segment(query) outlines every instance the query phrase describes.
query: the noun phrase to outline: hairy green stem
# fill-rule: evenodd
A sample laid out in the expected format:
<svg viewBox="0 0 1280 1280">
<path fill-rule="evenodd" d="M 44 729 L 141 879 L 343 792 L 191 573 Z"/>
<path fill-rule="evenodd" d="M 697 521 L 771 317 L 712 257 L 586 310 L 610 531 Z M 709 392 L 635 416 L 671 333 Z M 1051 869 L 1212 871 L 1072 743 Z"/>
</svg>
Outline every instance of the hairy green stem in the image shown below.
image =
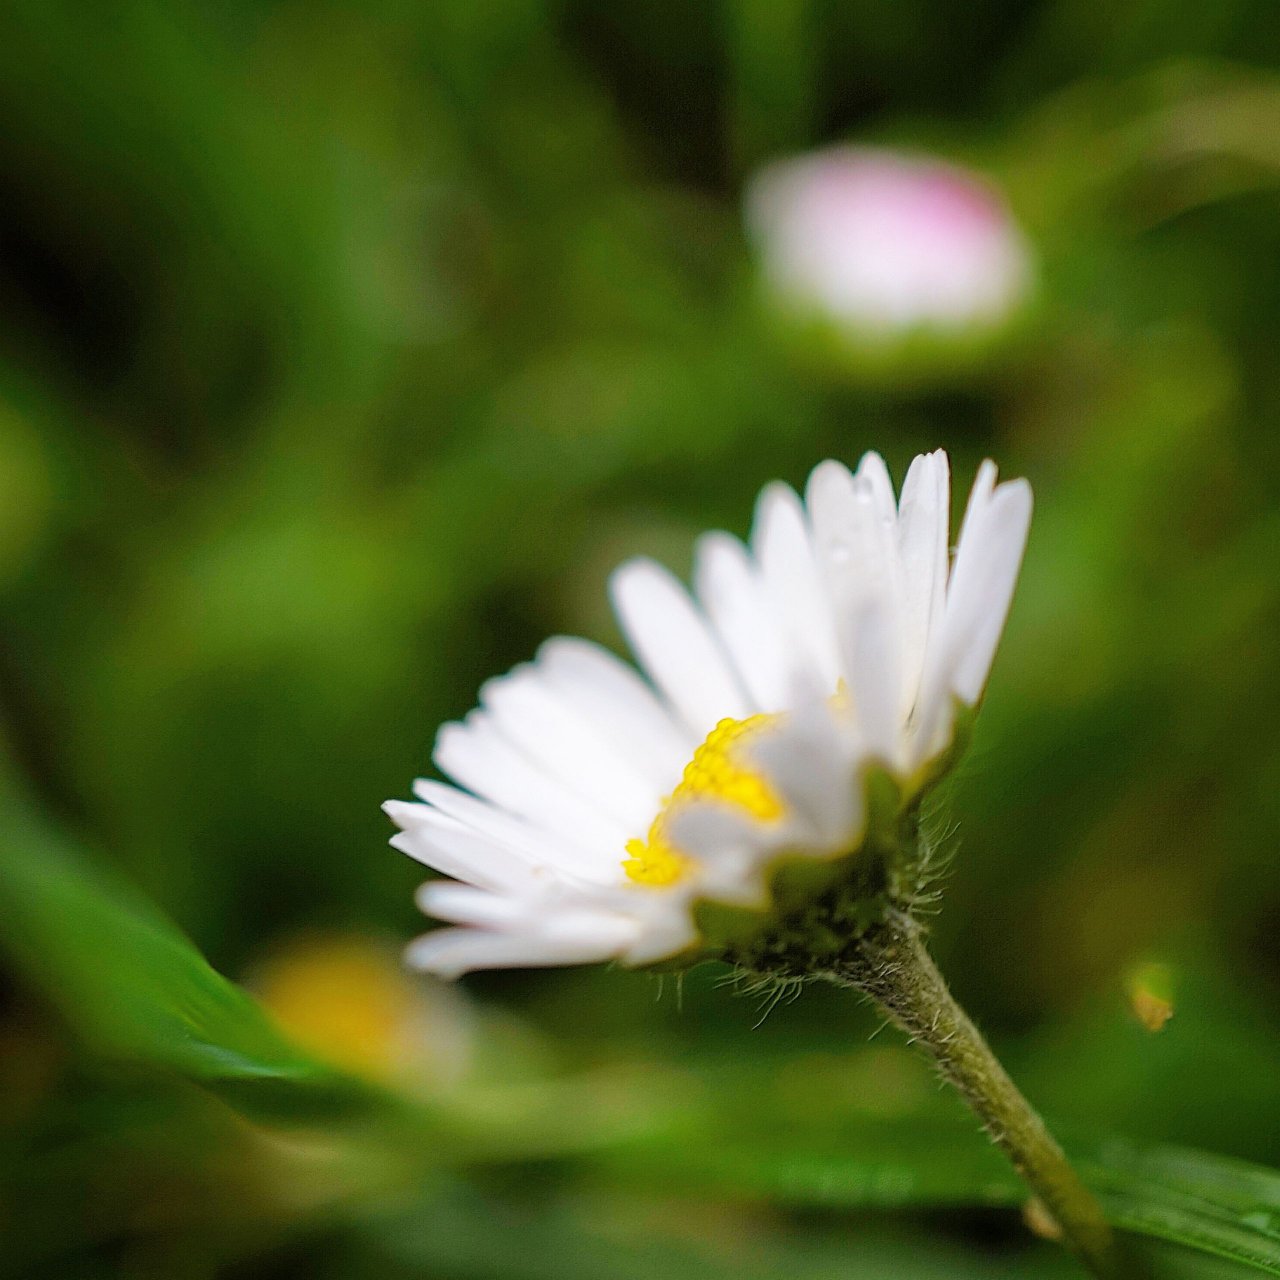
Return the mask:
<svg viewBox="0 0 1280 1280">
<path fill-rule="evenodd" d="M 929 1053 L 942 1076 L 954 1086 L 977 1115 L 994 1143 L 1003 1151 L 1060 1228 L 1064 1242 L 1094 1275 L 1114 1279 L 1124 1274 L 1112 1232 L 1097 1201 L 1081 1181 L 1037 1113 L 1019 1091 L 968 1016 L 957 1003 L 925 947 L 919 927 L 905 915 L 892 920 L 865 937 L 826 977 L 843 985 L 852 985 L 874 999 L 898 1026 Z"/>
</svg>

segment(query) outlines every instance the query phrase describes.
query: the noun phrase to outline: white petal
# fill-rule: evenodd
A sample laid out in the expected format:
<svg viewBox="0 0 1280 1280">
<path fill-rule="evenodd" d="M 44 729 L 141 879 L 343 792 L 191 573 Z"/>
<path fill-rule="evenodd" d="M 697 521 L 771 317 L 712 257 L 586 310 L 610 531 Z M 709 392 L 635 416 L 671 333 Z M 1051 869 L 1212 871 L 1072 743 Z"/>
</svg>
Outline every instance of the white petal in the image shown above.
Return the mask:
<svg viewBox="0 0 1280 1280">
<path fill-rule="evenodd" d="M 424 914 L 455 924 L 462 924 L 485 928 L 507 928 L 530 921 L 531 899 L 514 897 L 509 894 L 493 892 L 452 881 L 428 881 L 419 887 L 415 895 L 415 903 Z"/>
<path fill-rule="evenodd" d="M 391 839 L 393 847 L 443 874 L 480 886 L 496 889 L 511 885 L 532 885 L 536 879 L 529 864 L 507 846 L 483 836 L 431 810 L 427 806 L 391 801 L 382 807 L 403 830 Z"/>
<path fill-rule="evenodd" d="M 722 718 L 743 719 L 750 709 L 724 655 L 707 624 L 676 579 L 654 561 L 639 559 L 625 563 L 613 573 L 609 587 L 620 623 L 637 658 L 699 740 Z"/>
<path fill-rule="evenodd" d="M 876 497 L 875 471 L 855 478 L 842 464 L 831 461 L 820 464 L 811 475 L 806 494 L 813 525 L 816 556 L 826 584 L 840 642 L 842 664 L 860 728 L 871 749 L 888 762 L 896 758 L 899 739 L 902 698 L 901 639 L 902 602 L 895 529 L 886 521 L 882 500 Z"/>
<path fill-rule="evenodd" d="M 853 604 L 850 634 L 849 683 L 859 733 L 869 753 L 890 767 L 896 767 L 901 762 L 904 718 L 902 688 L 902 651 L 900 622 L 883 593 L 874 593 Z"/>
<path fill-rule="evenodd" d="M 875 673 L 876 697 L 883 700 L 894 725 L 884 732 L 897 740 L 899 726 L 910 708 L 901 698 L 905 597 L 902 566 L 898 542 L 898 514 L 891 479 L 881 456 L 872 452 L 864 456 L 854 477 L 856 511 L 854 557 L 864 603 L 876 620 L 868 625 L 877 630 L 870 638 L 861 637 L 858 625 L 854 629 L 858 659 L 854 670 Z"/>
<path fill-rule="evenodd" d="M 413 786 L 414 793 L 443 819 L 453 819 L 470 830 L 508 848 L 530 866 L 572 876 L 580 876 L 606 883 L 614 879 L 614 870 L 600 855 L 600 850 L 580 840 L 554 834 L 535 826 L 512 812 L 497 808 L 488 802 L 450 785 L 427 779 L 417 779 Z"/>
<path fill-rule="evenodd" d="M 773 712 L 785 708 L 794 685 L 793 666 L 767 596 L 743 544 L 728 534 L 716 532 L 702 536 L 697 545 L 695 557 L 695 586 L 697 595 L 758 711 Z"/>
<path fill-rule="evenodd" d="M 645 920 L 635 939 L 627 947 L 621 956 L 626 964 L 636 966 L 646 965 L 667 959 L 691 948 L 698 941 L 698 932 L 687 905 L 672 903 L 672 909 L 657 913 Z"/>
<path fill-rule="evenodd" d="M 974 704 L 982 694 L 1008 613 L 1026 543 L 1033 503 L 1030 486 L 1024 479 L 1001 484 L 992 496 L 980 528 L 973 531 L 967 547 L 963 536 L 958 550 L 954 585 L 956 618 L 954 634 L 947 639 L 958 646 L 952 688 L 965 703 Z"/>
<path fill-rule="evenodd" d="M 817 673 L 818 686 L 828 693 L 835 693 L 841 676 L 834 622 L 814 557 L 809 528 L 801 501 L 790 487 L 776 482 L 764 488 L 757 505 L 752 543 L 773 615 L 780 621 L 798 653 L 806 655 Z"/>
<path fill-rule="evenodd" d="M 447 978 L 456 978 L 464 973 L 482 969 L 550 966 L 598 962 L 621 954 L 635 939 L 638 931 L 634 921 L 605 915 L 565 922 L 565 927 L 548 934 L 511 933 L 464 927 L 436 930 L 417 939 L 406 949 L 405 958 L 408 966 Z"/>
<path fill-rule="evenodd" d="M 914 704 L 919 688 L 926 654 L 942 620 L 947 580 L 950 486 L 946 454 L 941 451 L 915 457 L 904 482 L 899 509 L 898 532 L 904 584 L 904 693 L 908 704 Z"/>
<path fill-rule="evenodd" d="M 990 459 L 984 459 L 979 466 L 974 479 L 962 521 L 959 542 L 964 541 L 965 531 L 986 509 L 994 492 L 998 477 L 998 466 Z"/>
<path fill-rule="evenodd" d="M 814 844 L 845 852 L 856 845 L 864 824 L 864 795 L 858 757 L 826 704 L 810 702 L 783 719 L 774 729 L 755 738 L 743 750 L 766 776 L 788 810 L 810 831 Z"/>
<path fill-rule="evenodd" d="M 806 485 L 805 500 L 813 531 L 814 557 L 835 626 L 842 677 L 848 678 L 848 641 L 850 604 L 856 596 L 858 568 L 854 562 L 856 496 L 852 473 L 843 464 L 830 460 L 820 464 L 812 472 Z"/>
<path fill-rule="evenodd" d="M 954 695 L 971 706 L 980 698 L 1008 611 L 1028 531 L 1032 504 L 1031 490 L 1025 481 L 1014 481 L 995 488 L 996 471 L 993 463 L 983 462 L 974 484 L 963 522 L 942 624 L 927 656 L 914 723 L 917 756 L 923 758 L 941 748 L 950 722 L 951 699 Z"/>
<path fill-rule="evenodd" d="M 626 829 L 642 828 L 650 822 L 662 801 L 662 792 L 616 752 L 590 722 L 563 701 L 534 665 L 524 664 L 507 675 L 485 682 L 480 691 L 481 704 L 490 712 L 500 733 L 527 757 L 556 778 L 588 804 L 620 822 Z"/>
<path fill-rule="evenodd" d="M 779 828 L 779 824 L 761 821 L 739 806 L 717 799 L 708 797 L 688 800 L 672 807 L 666 818 L 666 830 L 673 844 L 697 860 L 699 869 L 714 873 L 717 863 L 733 859 L 762 847 L 770 842 L 771 833 Z"/>
<path fill-rule="evenodd" d="M 627 756 L 663 794 L 673 787 L 698 740 L 676 720 L 647 683 L 628 665 L 600 645 L 573 637 L 554 637 L 540 647 L 536 662 L 563 699 L 582 713 L 597 717 L 606 727 L 619 753 Z"/>
<path fill-rule="evenodd" d="M 697 889 L 699 894 L 717 901 L 742 905 L 762 905 L 765 889 L 761 872 L 770 855 L 781 847 L 783 833 L 790 828 L 780 821 L 764 824 L 740 808 L 713 799 L 692 800 L 672 809 L 668 816 L 668 829 L 672 842 L 697 862 Z"/>
<path fill-rule="evenodd" d="M 505 808 L 509 808 L 544 829 L 600 851 L 603 860 L 622 848 L 631 834 L 624 825 L 604 815 L 550 775 L 536 767 L 499 734 L 485 711 L 472 711 L 464 722 L 447 724 L 440 729 L 433 758 L 439 768 L 463 786 Z"/>
<path fill-rule="evenodd" d="M 883 458 L 877 452 L 869 451 L 861 458 L 855 478 L 862 480 L 870 492 L 877 517 L 889 528 L 896 527 L 898 507 L 891 478 Z"/>
</svg>

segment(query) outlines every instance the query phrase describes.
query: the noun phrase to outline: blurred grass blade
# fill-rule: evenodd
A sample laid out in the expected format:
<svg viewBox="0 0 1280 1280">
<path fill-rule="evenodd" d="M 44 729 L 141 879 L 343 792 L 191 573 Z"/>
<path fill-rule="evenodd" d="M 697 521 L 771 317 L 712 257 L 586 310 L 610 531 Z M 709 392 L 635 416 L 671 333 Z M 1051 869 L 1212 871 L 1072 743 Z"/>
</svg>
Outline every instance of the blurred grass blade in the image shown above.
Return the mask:
<svg viewBox="0 0 1280 1280">
<path fill-rule="evenodd" d="M 1206 1153 L 1175 1148 L 1138 1149 L 1114 1141 L 1105 1145 L 1095 1158 L 1081 1157 L 1081 1169 L 1099 1194 L 1114 1225 L 1135 1235 L 1228 1261 L 1232 1266 L 1205 1273 L 1217 1275 L 1280 1274 L 1280 1172 Z M 1169 1274 L 1197 1274 L 1182 1268 Z"/>
<path fill-rule="evenodd" d="M 683 1196 L 669 1199 L 653 1192 L 620 1203 L 579 1189 L 530 1203 L 482 1197 L 459 1186 L 425 1197 L 382 1207 L 359 1223 L 376 1261 L 366 1274 L 385 1280 L 431 1276 L 501 1277 L 514 1280 L 734 1280 L 854 1280 L 858 1277 L 901 1277 L 918 1280 L 1078 1280 L 1078 1268 L 1064 1253 L 1033 1239 L 999 1251 L 972 1251 L 957 1243 L 923 1235 L 912 1224 L 890 1221 L 860 1224 L 855 1232 L 840 1223 L 773 1221 Z M 351 1280 L 343 1258 L 336 1266 L 321 1271 L 314 1280 Z"/>
<path fill-rule="evenodd" d="M 185 936 L 147 902 L 104 871 L 89 865 L 70 844 L 11 799 L 0 815 L 0 949 L 7 951 L 24 977 L 47 997 L 87 1046 L 101 1055 L 172 1072 L 225 1095 L 244 1111 L 275 1118 L 307 1118 L 356 1110 L 374 1098 L 374 1091 L 308 1059 L 279 1035 L 255 1000 L 213 970 Z"/>
<path fill-rule="evenodd" d="M 717 1192 L 753 1200 L 763 1198 L 795 1208 L 899 1209 L 1021 1206 L 1027 1191 L 996 1151 L 978 1137 L 965 1117 L 930 1108 L 926 1115 L 852 1122 L 832 1114 L 832 1138 L 792 1139 L 735 1133 L 736 1124 L 694 1140 L 688 1131 L 614 1150 L 608 1161 L 610 1171 L 637 1187 L 676 1184 L 690 1194 Z M 1155 1277 L 1280 1275 L 1280 1172 L 1206 1153 L 1175 1148 L 1139 1148 L 1118 1139 L 1071 1147 L 1081 1172 L 1100 1197 L 1113 1224 L 1136 1240 Z"/>
<path fill-rule="evenodd" d="M 833 1142 L 803 1146 L 757 1141 L 727 1132 L 697 1142 L 681 1132 L 664 1143 L 636 1143 L 631 1150 L 613 1153 L 609 1165 L 624 1178 L 645 1185 L 671 1185 L 673 1180 L 693 1194 L 702 1189 L 768 1200 L 793 1207 L 862 1208 L 884 1209 L 961 1207 L 970 1205 L 1015 1206 L 1026 1197 L 1021 1182 L 998 1152 L 973 1134 L 971 1127 L 943 1115 L 842 1125 Z"/>
</svg>

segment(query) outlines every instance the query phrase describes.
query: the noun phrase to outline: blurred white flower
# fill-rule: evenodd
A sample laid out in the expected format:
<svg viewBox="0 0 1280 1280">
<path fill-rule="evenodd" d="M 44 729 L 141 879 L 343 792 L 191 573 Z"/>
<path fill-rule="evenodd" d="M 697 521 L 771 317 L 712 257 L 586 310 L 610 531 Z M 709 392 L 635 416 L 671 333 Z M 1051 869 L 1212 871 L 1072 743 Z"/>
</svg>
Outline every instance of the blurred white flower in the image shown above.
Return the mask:
<svg viewBox="0 0 1280 1280">
<path fill-rule="evenodd" d="M 873 768 L 888 772 L 906 805 L 935 777 L 955 739 L 958 708 L 975 706 L 983 691 L 1013 591 L 1031 515 L 1031 492 L 1025 480 L 996 485 L 996 466 L 983 463 L 970 496 L 953 565 L 949 558 L 950 480 L 946 456 L 939 451 L 913 461 L 898 500 L 882 458 L 868 453 L 855 474 L 836 461 L 823 462 L 810 476 L 803 501 L 787 485 L 769 485 L 760 496 L 749 547 L 719 531 L 698 542 L 693 598 L 666 570 L 648 559 L 623 563 L 610 582 L 615 609 L 647 680 L 610 653 L 587 641 L 560 637 L 545 642 L 535 660 L 483 686 L 478 710 L 439 732 L 434 761 L 458 786 L 424 779 L 414 785 L 420 803 L 388 802 L 386 810 L 401 829 L 391 843 L 449 878 L 425 883 L 417 899 L 425 912 L 460 927 L 428 933 L 409 948 L 410 963 L 448 977 L 479 968 L 578 963 L 615 958 L 634 966 L 707 951 L 694 908 L 711 903 L 769 912 L 774 869 L 785 859 L 837 860 L 858 853 L 869 820 L 866 778 Z"/>
<path fill-rule="evenodd" d="M 865 340 L 889 341 L 919 329 L 945 335 L 993 329 L 1009 318 L 1029 293 L 1032 277 L 1029 247 L 1001 197 L 977 175 L 943 162 L 877 149 L 845 145 L 778 162 L 762 170 L 749 184 L 746 200 L 747 227 L 760 256 L 767 285 L 787 309 L 803 317 L 828 321 L 843 331 Z"/>
</svg>

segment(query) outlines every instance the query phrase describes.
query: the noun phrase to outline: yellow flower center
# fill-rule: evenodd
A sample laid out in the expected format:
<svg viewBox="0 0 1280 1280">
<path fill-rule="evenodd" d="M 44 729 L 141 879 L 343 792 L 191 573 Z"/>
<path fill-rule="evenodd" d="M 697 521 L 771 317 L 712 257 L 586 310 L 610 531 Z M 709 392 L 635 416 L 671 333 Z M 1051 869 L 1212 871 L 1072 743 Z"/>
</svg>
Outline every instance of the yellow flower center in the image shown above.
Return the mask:
<svg viewBox="0 0 1280 1280">
<path fill-rule="evenodd" d="M 783 815 L 783 805 L 766 778 L 744 766 L 738 756 L 742 744 L 776 718 L 769 714 L 758 714 L 742 720 L 722 719 L 695 751 L 672 795 L 666 798 L 645 839 L 635 838 L 627 841 L 623 871 L 638 885 L 659 888 L 677 883 L 689 873 L 692 859 L 670 841 L 667 830 L 672 810 L 685 801 L 711 799 L 739 807 L 758 820 L 771 821 Z"/>
</svg>

